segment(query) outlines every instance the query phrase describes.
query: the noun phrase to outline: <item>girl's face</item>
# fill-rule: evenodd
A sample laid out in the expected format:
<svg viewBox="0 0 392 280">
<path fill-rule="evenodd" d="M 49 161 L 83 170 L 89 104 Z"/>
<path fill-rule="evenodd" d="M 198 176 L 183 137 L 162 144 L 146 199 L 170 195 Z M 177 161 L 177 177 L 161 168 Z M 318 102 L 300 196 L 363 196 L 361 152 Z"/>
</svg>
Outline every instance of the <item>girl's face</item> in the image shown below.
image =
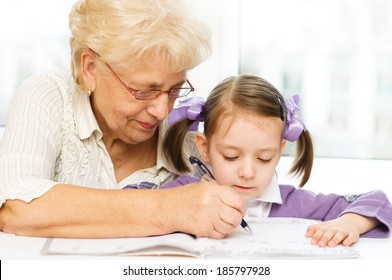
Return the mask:
<svg viewBox="0 0 392 280">
<path fill-rule="evenodd" d="M 275 169 L 283 151 L 285 144 L 285 140 L 282 140 L 283 123 L 279 118 L 263 117 L 241 112 L 233 118 L 229 117 L 224 117 L 214 134 L 207 140 L 203 134 L 198 134 L 196 141 L 204 160 L 210 164 L 215 178 L 218 184 L 232 187 L 247 201 L 260 195 L 270 183 L 273 177 Z"/>
<path fill-rule="evenodd" d="M 146 141 L 152 137 L 160 123 L 167 117 L 168 113 L 172 110 L 175 100 L 169 98 L 167 93 L 163 93 L 159 95 L 154 99 L 148 100 L 137 100 L 118 80 L 105 64 L 102 64 L 101 69 L 97 71 L 96 88 L 91 97 L 92 107 L 100 127 L 104 133 L 104 137 L 111 139 L 119 139 L 129 144 L 137 144 Z M 130 88 L 137 90 L 158 90 L 167 91 L 172 88 L 182 86 L 185 81 L 185 71 L 176 73 L 168 73 L 155 64 L 151 67 L 146 66 L 140 67 L 136 67 L 131 72 L 120 68 L 113 69 L 119 78 Z"/>
</svg>

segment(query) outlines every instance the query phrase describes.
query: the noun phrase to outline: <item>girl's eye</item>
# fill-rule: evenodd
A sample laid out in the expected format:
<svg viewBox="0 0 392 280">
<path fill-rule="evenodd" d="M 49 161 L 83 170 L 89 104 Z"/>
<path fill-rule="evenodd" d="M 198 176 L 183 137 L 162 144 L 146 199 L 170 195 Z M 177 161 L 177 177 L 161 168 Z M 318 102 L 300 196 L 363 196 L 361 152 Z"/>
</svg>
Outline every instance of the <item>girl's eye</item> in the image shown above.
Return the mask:
<svg viewBox="0 0 392 280">
<path fill-rule="evenodd" d="M 261 162 L 266 164 L 270 162 L 272 159 L 266 159 L 258 158 Z"/>
<path fill-rule="evenodd" d="M 224 159 L 228 161 L 233 161 L 237 159 L 238 157 L 237 156 L 233 157 L 224 156 Z"/>
</svg>

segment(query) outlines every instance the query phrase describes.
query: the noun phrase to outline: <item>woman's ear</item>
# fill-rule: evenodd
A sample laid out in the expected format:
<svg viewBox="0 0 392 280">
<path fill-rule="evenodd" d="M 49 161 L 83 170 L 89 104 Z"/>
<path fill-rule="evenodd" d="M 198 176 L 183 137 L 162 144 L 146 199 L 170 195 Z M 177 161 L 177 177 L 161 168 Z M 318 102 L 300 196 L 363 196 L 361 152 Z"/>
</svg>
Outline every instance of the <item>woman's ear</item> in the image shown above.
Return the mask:
<svg viewBox="0 0 392 280">
<path fill-rule="evenodd" d="M 81 59 L 81 71 L 83 79 L 84 85 L 87 88 L 85 89 L 92 92 L 95 90 L 96 86 L 96 72 L 97 68 L 96 55 L 91 49 L 88 48 L 83 51 L 82 50 Z"/>
<path fill-rule="evenodd" d="M 208 145 L 207 140 L 204 134 L 200 133 L 197 133 L 195 137 L 195 143 L 201 155 L 204 162 L 209 163 L 208 149 Z"/>
</svg>

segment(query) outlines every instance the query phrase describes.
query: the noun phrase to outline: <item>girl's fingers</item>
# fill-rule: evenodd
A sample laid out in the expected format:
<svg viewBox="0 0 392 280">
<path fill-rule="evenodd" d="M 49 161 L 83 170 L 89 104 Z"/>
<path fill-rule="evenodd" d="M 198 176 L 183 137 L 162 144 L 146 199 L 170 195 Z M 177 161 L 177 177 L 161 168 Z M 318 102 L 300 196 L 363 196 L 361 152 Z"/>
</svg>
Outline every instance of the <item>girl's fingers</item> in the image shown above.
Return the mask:
<svg viewBox="0 0 392 280">
<path fill-rule="evenodd" d="M 316 245 L 323 247 L 329 246 L 330 247 L 335 247 L 340 244 L 345 246 L 349 246 L 358 241 L 360 235 L 355 232 L 353 232 L 346 228 L 333 226 L 323 223 L 319 223 L 321 224 L 317 224 L 309 226 L 305 234 L 306 237 L 311 238 L 311 244 Z"/>
<path fill-rule="evenodd" d="M 344 230 L 339 230 L 334 234 L 333 238 L 331 238 L 327 244 L 330 247 L 335 247 L 347 238 L 349 235 L 348 231 Z"/>
<path fill-rule="evenodd" d="M 317 231 L 315 235 L 316 236 L 315 240 L 316 244 L 320 246 L 321 247 L 325 247 L 327 246 L 329 241 L 334 237 L 335 233 L 335 231 L 329 230 L 323 230 L 321 229 Z"/>
<path fill-rule="evenodd" d="M 346 246 L 350 246 L 359 240 L 359 235 L 353 232 L 352 232 L 348 234 L 347 238 L 345 238 L 342 244 Z"/>
<path fill-rule="evenodd" d="M 308 227 L 305 234 L 306 237 L 313 237 L 313 236 L 316 231 L 316 226 L 318 225 L 312 225 L 308 226 Z"/>
</svg>

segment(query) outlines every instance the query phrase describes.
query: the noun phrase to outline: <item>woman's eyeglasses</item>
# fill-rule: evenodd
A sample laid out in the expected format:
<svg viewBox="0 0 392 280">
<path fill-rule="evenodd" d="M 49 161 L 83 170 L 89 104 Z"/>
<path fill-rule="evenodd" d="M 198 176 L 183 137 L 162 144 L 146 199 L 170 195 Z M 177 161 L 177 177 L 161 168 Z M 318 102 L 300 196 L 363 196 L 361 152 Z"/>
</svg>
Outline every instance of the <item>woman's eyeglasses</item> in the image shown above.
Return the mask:
<svg viewBox="0 0 392 280">
<path fill-rule="evenodd" d="M 178 88 L 172 88 L 168 91 L 154 90 L 135 90 L 127 86 L 113 70 L 110 66 L 109 64 L 105 63 L 106 65 L 119 82 L 120 82 L 127 91 L 137 99 L 140 100 L 147 100 L 156 98 L 156 97 L 162 93 L 168 93 L 169 98 L 174 99 L 184 97 L 188 95 L 191 92 L 195 90 L 194 88 L 188 80 L 187 78 L 186 83 L 187 86 Z"/>
</svg>

